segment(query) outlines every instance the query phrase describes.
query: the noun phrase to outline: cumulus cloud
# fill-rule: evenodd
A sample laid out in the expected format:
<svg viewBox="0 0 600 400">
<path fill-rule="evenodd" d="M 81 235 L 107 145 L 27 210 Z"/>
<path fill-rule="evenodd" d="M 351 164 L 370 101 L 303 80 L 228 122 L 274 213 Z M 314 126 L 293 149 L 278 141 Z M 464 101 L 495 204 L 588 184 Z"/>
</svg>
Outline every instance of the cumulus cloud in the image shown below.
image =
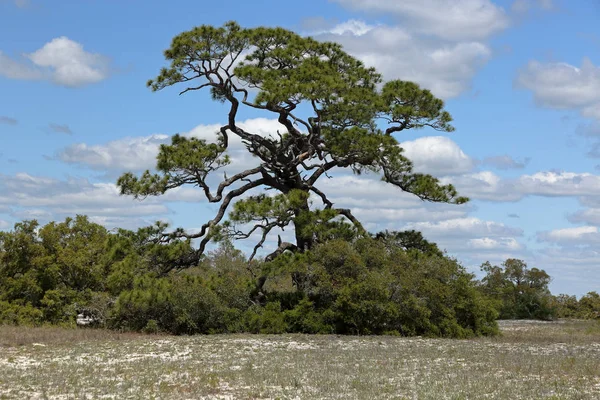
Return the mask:
<svg viewBox="0 0 600 400">
<path fill-rule="evenodd" d="M 91 145 L 84 143 L 73 144 L 57 152 L 56 157 L 64 162 L 87 167 L 95 170 L 128 171 L 141 171 L 153 168 L 156 164 L 156 158 L 161 144 L 169 143 L 169 135 L 161 134 L 154 134 L 149 136 L 137 137 L 127 137 L 103 144 Z M 246 149 L 238 135 L 230 134 L 229 139 L 228 153 L 231 159 L 231 167 L 224 170 L 242 170 L 259 164 Z M 242 128 L 257 135 L 277 137 L 277 131 L 283 129 L 277 120 L 262 118 L 255 118 L 237 123 Z M 220 126 L 216 124 L 209 125 L 199 125 L 187 132 L 183 133 L 184 136 L 193 137 L 215 143 Z"/>
<path fill-rule="evenodd" d="M 524 234 L 522 230 L 496 222 L 482 220 L 478 218 L 465 216 L 465 217 L 439 221 L 426 221 L 407 224 L 403 229 L 414 229 L 422 232 L 427 239 L 436 242 L 440 248 L 448 250 L 454 255 L 458 255 L 463 262 L 475 267 L 488 260 L 493 261 L 501 261 L 511 257 L 524 256 L 526 252 L 526 247 L 517 240 Z"/>
<path fill-rule="evenodd" d="M 484 237 L 482 238 L 469 239 L 467 242 L 467 246 L 475 250 L 490 250 L 499 251 L 497 250 L 515 251 L 522 250 L 523 246 L 514 238 L 511 237 L 495 238 Z"/>
<path fill-rule="evenodd" d="M 37 80 L 48 79 L 59 85 L 70 87 L 78 87 L 99 82 L 107 78 L 109 73 L 109 61 L 107 57 L 85 51 L 81 44 L 63 36 L 52 40 L 36 51 L 25 56 L 31 63 L 14 59 L 0 52 L 0 75 L 10 79 L 31 80 Z"/>
<path fill-rule="evenodd" d="M 370 223 L 382 224 L 385 228 L 380 229 L 398 230 L 402 228 L 403 224 L 418 221 L 435 221 L 446 220 L 450 218 L 458 218 L 466 216 L 466 210 L 456 207 L 452 208 L 438 207 L 425 207 L 402 209 L 385 208 L 369 207 L 367 206 L 363 208 L 351 208 L 352 212 L 361 222 Z M 339 201 L 338 206 L 346 207 L 343 201 Z"/>
<path fill-rule="evenodd" d="M 581 244 L 600 243 L 600 234 L 598 227 L 590 226 L 580 226 L 582 227 L 565 228 L 542 232 L 537 233 L 538 240 L 557 244 Z"/>
<path fill-rule="evenodd" d="M 568 218 L 569 221 L 575 223 L 584 223 L 586 224 L 600 226 L 600 208 L 588 208 L 590 209 L 581 210 L 569 215 Z"/>
<path fill-rule="evenodd" d="M 575 196 L 600 195 L 600 176 L 594 175 L 590 173 L 550 172 L 540 172 L 530 175 L 525 175 L 519 178 L 517 182 L 518 189 L 521 193 L 534 195 L 549 196 Z"/>
<path fill-rule="evenodd" d="M 106 78 L 108 74 L 108 60 L 102 55 L 89 53 L 84 50 L 82 45 L 64 36 L 52 40 L 41 48 L 28 56 L 37 66 L 49 68 L 52 72 L 52 79 L 57 83 L 66 86 L 74 87 L 98 82 Z"/>
<path fill-rule="evenodd" d="M 427 35 L 434 35 L 445 40 L 471 40 L 484 39 L 506 28 L 509 24 L 508 17 L 503 9 L 488 0 L 455 0 L 451 2 L 444 0 L 334 0 L 342 5 L 361 10 L 383 14 L 397 18 L 401 22 L 417 32 Z"/>
<path fill-rule="evenodd" d="M 16 119 L 5 116 L 0 116 L 0 124 L 13 125 L 17 125 L 18 123 L 18 121 Z"/>
<path fill-rule="evenodd" d="M 334 176 L 325 182 L 324 189 L 337 207 L 350 208 L 353 213 L 370 231 L 414 229 L 423 232 L 426 238 L 437 242 L 443 249 L 475 259 L 479 263 L 494 257 L 514 256 L 523 252 L 526 248 L 516 239 L 524 234 L 522 230 L 491 221 L 485 221 L 468 215 L 475 209 L 473 205 L 467 204 L 461 206 L 424 202 L 412 195 L 404 192 L 393 186 L 367 176 L 345 176 Z"/>
<path fill-rule="evenodd" d="M 499 156 L 492 156 L 484 158 L 481 162 L 484 165 L 490 166 L 499 169 L 503 170 L 514 169 L 522 169 L 526 167 L 530 160 L 530 158 L 526 158 L 522 161 L 518 161 L 508 155 L 501 155 Z"/>
<path fill-rule="evenodd" d="M 424 137 L 411 141 L 402 142 L 401 146 L 404 150 L 406 155 L 414 164 L 415 171 L 439 176 L 461 174 L 469 172 L 473 169 L 475 164 L 473 160 L 463 152 L 459 146 L 448 137 L 440 136 Z"/>
<path fill-rule="evenodd" d="M 366 65 L 375 67 L 387 80 L 396 79 L 410 80 L 418 83 L 442 98 L 449 98 L 457 96 L 469 88 L 471 79 L 480 67 L 484 65 L 491 56 L 491 51 L 487 45 L 476 41 L 451 42 L 431 40 L 400 26 L 376 25 L 369 25 L 361 21 L 348 21 L 334 27 L 327 32 L 322 32 L 315 37 L 320 40 L 335 41 L 342 44 L 347 51 L 363 61 Z"/>
<path fill-rule="evenodd" d="M 361 175 L 363 176 L 348 175 L 334 176 L 322 179 L 317 182 L 316 186 L 327 192 L 329 197 L 335 202 L 339 202 L 351 207 L 364 207 L 375 206 L 383 208 L 412 208 L 419 207 L 423 202 L 414 196 L 407 193 L 392 185 L 386 183 L 378 179 L 373 175 Z"/>
<path fill-rule="evenodd" d="M 88 145 L 84 143 L 73 144 L 59 151 L 57 157 L 64 162 L 88 167 L 95 170 L 122 170 L 141 171 L 155 167 L 159 145 L 167 142 L 168 135 L 156 134 L 143 137 L 128 137 L 109 142 L 105 144 L 95 145 Z"/>
<path fill-rule="evenodd" d="M 454 177 L 447 177 L 440 179 L 444 183 L 451 183 L 455 185 L 460 194 L 475 199 L 494 201 L 516 201 L 522 198 L 523 194 L 516 191 L 514 182 L 506 179 L 502 178 L 490 171 L 482 171 L 478 172 Z"/>
<path fill-rule="evenodd" d="M 550 197 L 568 197 L 577 196 L 581 197 L 600 196 L 600 176 L 589 173 L 580 173 L 545 171 L 529 175 L 523 175 L 515 179 L 505 179 L 489 171 L 480 172 L 453 177 L 446 177 L 441 180 L 446 183 L 453 183 L 463 195 L 478 199 L 494 201 L 516 201 L 526 196 L 532 195 Z"/>
<path fill-rule="evenodd" d="M 192 188 L 181 188 L 170 192 L 166 195 L 158 198 L 152 197 L 142 202 L 126 196 L 120 196 L 118 188 L 113 183 L 93 183 L 86 179 L 71 178 L 66 180 L 59 180 L 52 178 L 32 175 L 24 173 L 19 173 L 15 175 L 0 175 L 0 209 L 4 207 L 10 209 L 10 214 L 18 218 L 37 218 L 41 220 L 59 219 L 76 214 L 84 214 L 93 217 L 103 217 L 135 219 L 144 217 L 150 222 L 161 216 L 167 215 L 172 212 L 167 205 L 171 202 L 197 202 L 202 201 L 203 197 L 199 191 Z"/>
<path fill-rule="evenodd" d="M 517 86 L 531 91 L 537 104 L 545 107 L 557 109 L 568 109 L 579 110 L 583 116 L 600 119 L 600 67 L 595 66 L 589 59 L 585 58 L 580 68 L 566 63 L 541 63 L 537 61 L 530 61 L 528 65 L 520 71 L 516 79 Z"/>
<path fill-rule="evenodd" d="M 486 221 L 473 217 L 453 219 L 437 222 L 421 222 L 409 224 L 409 228 L 424 232 L 436 237 L 451 236 L 455 238 L 459 237 L 466 238 L 477 236 L 484 238 L 503 238 L 523 235 L 523 231 L 517 228 L 509 227 L 501 223 L 490 221 Z"/>
</svg>

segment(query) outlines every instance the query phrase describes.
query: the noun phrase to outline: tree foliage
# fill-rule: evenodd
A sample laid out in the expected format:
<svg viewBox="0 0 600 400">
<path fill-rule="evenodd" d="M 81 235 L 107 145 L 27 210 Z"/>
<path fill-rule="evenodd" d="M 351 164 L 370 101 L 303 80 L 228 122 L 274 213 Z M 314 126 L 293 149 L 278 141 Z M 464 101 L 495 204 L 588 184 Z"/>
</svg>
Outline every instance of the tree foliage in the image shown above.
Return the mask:
<svg viewBox="0 0 600 400">
<path fill-rule="evenodd" d="M 500 266 L 495 266 L 487 262 L 480 267 L 486 274 L 482 281 L 482 288 L 486 294 L 497 300 L 501 319 L 551 319 L 555 317 L 556 311 L 552 304 L 553 300 L 548 287 L 551 280 L 550 276 L 543 270 L 536 268 L 528 268 L 526 263 L 517 259 L 508 259 Z"/>
<path fill-rule="evenodd" d="M 365 235 L 365 230 L 350 210 L 336 207 L 323 190 L 322 179 L 335 170 L 348 169 L 357 174 L 369 171 L 380 174 L 382 180 L 427 201 L 461 204 L 467 201 L 450 185 L 442 185 L 435 177 L 415 172 L 395 135 L 405 130 L 427 127 L 446 132 L 452 131 L 451 118 L 442 101 L 415 83 L 395 80 L 383 83 L 379 74 L 345 52 L 339 44 L 314 40 L 281 28 L 243 28 L 232 21 L 221 27 L 203 25 L 177 35 L 164 54 L 170 65 L 162 69 L 156 78 L 147 82 L 154 92 L 173 86 L 180 88 L 180 94 L 207 89 L 215 101 L 223 102 L 228 108 L 227 121 L 217 132 L 213 144 L 201 139 L 175 135 L 169 145 L 161 145 L 155 173 L 147 171 L 139 177 L 127 172 L 117 180 L 121 193 L 139 198 L 161 195 L 172 189 L 187 185 L 199 186 L 209 202 L 220 204 L 216 215 L 193 234 L 180 229 L 165 235 L 166 239 L 201 239 L 196 254 L 197 261 L 211 239 L 244 239 L 256 232 L 260 237 L 252 258 L 274 228 L 294 227 L 296 243 L 280 243 L 280 248 L 267 259 L 272 258 L 286 250 L 303 251 L 338 234 L 347 235 L 352 231 Z M 231 135 L 237 136 L 256 160 L 256 166 L 224 178 L 214 187 L 222 168 L 231 163 L 227 153 Z M 267 136 L 244 130 L 238 122 L 238 115 L 243 108 L 277 119 L 281 128 Z M 275 196 L 257 195 L 248 197 L 248 192 L 257 188 L 272 190 Z M 320 204 L 311 204 L 310 196 L 316 198 Z"/>
</svg>

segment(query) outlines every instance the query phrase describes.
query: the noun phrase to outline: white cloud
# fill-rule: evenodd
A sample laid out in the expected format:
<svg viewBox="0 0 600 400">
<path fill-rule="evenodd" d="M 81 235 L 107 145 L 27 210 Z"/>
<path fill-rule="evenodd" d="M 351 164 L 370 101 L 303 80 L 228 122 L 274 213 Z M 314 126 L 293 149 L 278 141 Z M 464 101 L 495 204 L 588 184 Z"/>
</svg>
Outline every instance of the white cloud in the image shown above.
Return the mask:
<svg viewBox="0 0 600 400">
<path fill-rule="evenodd" d="M 321 189 L 335 202 L 343 202 L 348 206 L 359 207 L 363 205 L 367 207 L 374 206 L 385 208 L 412 208 L 419 207 L 423 202 L 414 196 L 406 193 L 394 186 L 384 182 L 372 175 L 367 174 L 362 176 L 349 175 L 333 176 L 330 178 L 325 177 L 318 180 L 316 186 Z"/>
<path fill-rule="evenodd" d="M 522 194 L 516 191 L 514 182 L 502 178 L 490 171 L 479 172 L 452 177 L 447 177 L 440 179 L 444 184 L 451 183 L 455 185 L 461 195 L 469 197 L 473 199 L 477 199 L 493 201 L 516 201 L 522 198 Z"/>
<path fill-rule="evenodd" d="M 516 82 L 518 86 L 531 90 L 537 103 L 542 106 L 557 109 L 572 109 L 579 110 L 585 117 L 600 118 L 600 67 L 595 66 L 587 57 L 582 63 L 582 67 L 576 67 L 566 63 L 541 63 L 537 61 L 531 61 L 518 75 Z"/>
<path fill-rule="evenodd" d="M 575 223 L 584 223 L 586 224 L 600 226 L 600 208 L 588 208 L 590 209 L 581 210 L 574 213 L 568 216 L 568 221 Z"/>
<path fill-rule="evenodd" d="M 492 250 L 496 251 L 500 250 L 511 251 L 518 251 L 523 249 L 523 247 L 516 239 L 511 237 L 497 238 L 484 237 L 482 238 L 468 239 L 467 246 L 475 250 Z"/>
<path fill-rule="evenodd" d="M 77 87 L 100 82 L 108 77 L 109 69 L 109 61 L 107 57 L 97 54 L 86 52 L 81 44 L 63 36 L 52 40 L 36 51 L 26 55 L 33 65 L 15 60 L 0 52 L 0 75 L 10 79 L 29 80 L 37 80 L 48 79 L 59 85 L 70 87 Z"/>
<path fill-rule="evenodd" d="M 461 174 L 469 172 L 473 169 L 475 164 L 473 160 L 463 152 L 459 146 L 448 137 L 440 136 L 424 137 L 411 141 L 406 141 L 401 143 L 401 147 L 405 150 L 405 154 L 414 164 L 415 171 L 436 175 L 450 175 Z"/>
<path fill-rule="evenodd" d="M 397 79 L 413 81 L 430 90 L 439 97 L 448 98 L 457 96 L 469 88 L 471 79 L 480 67 L 484 65 L 491 56 L 491 51 L 487 45 L 476 41 L 452 42 L 434 41 L 398 26 L 379 25 L 375 26 L 368 25 L 361 21 L 349 21 L 333 27 L 328 33 L 321 32 L 316 39 L 340 42 L 348 52 L 363 61 L 366 65 L 374 67 L 382 74 L 386 80 Z"/>
<path fill-rule="evenodd" d="M 71 145 L 58 152 L 57 157 L 61 160 L 67 163 L 82 165 L 98 170 L 122 170 L 141 171 L 153 168 L 156 164 L 156 157 L 158 153 L 159 145 L 167 142 L 168 136 L 156 134 L 143 137 L 128 137 L 110 142 L 100 145 L 89 145 L 82 143 Z"/>
<path fill-rule="evenodd" d="M 591 226 L 583 226 L 581 227 L 567 228 L 548 231 L 538 233 L 538 240 L 548 242 L 559 244 L 581 244 L 600 243 L 600 233 L 597 227 Z"/>
<path fill-rule="evenodd" d="M 98 218 L 120 218 L 130 221 L 146 220 L 146 224 L 153 222 L 158 217 L 173 213 L 167 205 L 171 202 L 203 202 L 203 196 L 201 192 L 192 188 L 179 188 L 159 197 L 150 197 L 143 201 L 139 201 L 127 196 L 120 196 L 119 191 L 115 184 L 109 183 L 93 183 L 85 179 L 77 179 L 59 180 L 51 178 L 31 175 L 24 173 L 19 173 L 13 176 L 0 175 L 0 208 L 10 208 L 4 211 L 19 219 L 34 218 L 42 220 L 60 219 L 77 214 L 83 214 Z"/>
<path fill-rule="evenodd" d="M 37 66 L 50 68 L 52 72 L 52 79 L 57 83 L 66 86 L 75 87 L 98 82 L 104 79 L 108 76 L 108 72 L 107 68 L 108 62 L 106 58 L 98 54 L 89 53 L 84 50 L 82 45 L 63 36 L 52 40 L 41 48 L 28 56 Z"/>
<path fill-rule="evenodd" d="M 509 20 L 504 10 L 488 0 L 455 0 L 450 2 L 446 0 L 335 0 L 340 4 L 357 9 L 394 16 L 417 32 L 427 35 L 434 35 L 445 40 L 471 40 L 484 39 L 506 28 L 509 24 Z"/>
<path fill-rule="evenodd" d="M 83 143 L 71 145 L 59 151 L 55 156 L 60 160 L 69 163 L 88 167 L 97 170 L 128 171 L 141 171 L 154 168 L 160 145 L 169 142 L 170 135 L 160 134 L 154 134 L 149 136 L 137 137 L 128 137 L 109 142 L 104 144 L 90 145 Z M 237 135 L 230 133 L 229 140 L 228 153 L 231 159 L 231 166 L 225 169 L 229 172 L 233 170 L 238 171 L 257 166 L 258 162 L 247 150 L 241 140 Z M 254 118 L 237 123 L 241 128 L 249 132 L 266 137 L 268 136 L 277 137 L 277 131 L 282 129 L 282 125 L 274 119 Z M 202 139 L 212 143 L 216 142 L 217 134 L 221 125 L 213 124 L 209 125 L 199 125 L 182 135 Z"/>
<path fill-rule="evenodd" d="M 455 238 L 461 237 L 464 238 L 476 237 L 487 238 L 500 238 L 520 236 L 524 233 L 521 229 L 509 227 L 501 223 L 490 221 L 484 221 L 474 217 L 463 218 L 453 219 L 437 222 L 421 222 L 409 224 L 409 229 L 414 229 L 428 234 L 437 238 L 447 236 Z"/>
<path fill-rule="evenodd" d="M 352 35 L 361 36 L 366 34 L 374 28 L 363 21 L 355 20 L 350 20 L 339 24 L 332 28 L 330 32 L 336 35 L 341 35 L 348 34 Z M 320 33 L 328 33 L 327 31 L 323 31 Z M 403 31 L 398 31 L 401 33 Z"/>
<path fill-rule="evenodd" d="M 475 268 L 485 261 L 502 261 L 507 258 L 524 257 L 527 253 L 524 245 L 518 242 L 518 238 L 523 236 L 523 230 L 496 222 L 482 220 L 473 216 L 439 221 L 426 221 L 406 224 L 402 229 L 414 229 L 423 233 L 424 237 L 437 243 L 440 248 L 449 251 L 453 256 L 458 256 L 460 261 Z"/>
<path fill-rule="evenodd" d="M 434 207 L 426 207 L 403 209 L 377 208 L 376 207 L 368 208 L 352 208 L 353 214 L 362 222 L 384 224 L 387 229 L 399 230 L 404 223 L 419 221 L 435 221 L 446 220 L 452 218 L 460 218 L 466 216 L 466 210 L 457 206 L 445 207 Z M 344 207 L 347 205 L 340 201 L 338 205 Z"/>
<path fill-rule="evenodd" d="M 444 183 L 451 183 L 455 185 L 461 194 L 472 198 L 493 201 L 516 201 L 526 196 L 533 195 L 551 197 L 569 197 L 576 196 L 581 197 L 600 196 L 600 176 L 587 173 L 579 173 L 546 171 L 528 175 L 523 175 L 515 179 L 504 179 L 489 171 L 484 171 L 475 173 L 452 177 L 441 178 Z"/>
<path fill-rule="evenodd" d="M 575 196 L 600 195 L 600 176 L 587 173 L 555 172 L 539 172 L 534 174 L 521 176 L 517 182 L 517 190 L 521 193 L 526 194 L 546 196 Z"/>
</svg>

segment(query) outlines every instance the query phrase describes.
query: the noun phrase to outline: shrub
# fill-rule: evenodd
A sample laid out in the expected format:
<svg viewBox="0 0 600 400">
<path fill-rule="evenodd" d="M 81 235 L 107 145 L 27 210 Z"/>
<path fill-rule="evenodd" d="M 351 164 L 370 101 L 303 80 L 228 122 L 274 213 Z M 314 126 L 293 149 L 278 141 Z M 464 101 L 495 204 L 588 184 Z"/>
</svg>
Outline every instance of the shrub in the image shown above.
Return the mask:
<svg viewBox="0 0 600 400">
<path fill-rule="evenodd" d="M 35 308 L 29 303 L 22 305 L 15 303 L 11 303 L 4 301 L 0 301 L 0 324 L 35 326 L 40 326 L 43 322 L 43 313 L 39 309 Z"/>
</svg>

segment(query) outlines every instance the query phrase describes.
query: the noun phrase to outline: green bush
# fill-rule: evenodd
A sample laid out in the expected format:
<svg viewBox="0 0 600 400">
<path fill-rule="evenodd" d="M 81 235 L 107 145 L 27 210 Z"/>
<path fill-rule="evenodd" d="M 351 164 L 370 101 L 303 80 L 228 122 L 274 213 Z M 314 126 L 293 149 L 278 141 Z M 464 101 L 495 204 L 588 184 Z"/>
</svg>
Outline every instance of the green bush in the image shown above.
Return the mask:
<svg viewBox="0 0 600 400">
<path fill-rule="evenodd" d="M 29 304 L 22 305 L 15 303 L 11 303 L 4 301 L 0 301 L 0 324 L 33 326 L 38 326 L 42 324 L 44 319 L 43 312 Z"/>
<path fill-rule="evenodd" d="M 108 323 L 109 327 L 118 329 L 140 331 L 145 328 L 149 320 L 155 320 L 161 329 L 168 331 L 167 327 L 173 326 L 173 316 L 171 299 L 172 289 L 170 282 L 164 278 L 157 278 L 151 275 L 146 275 L 136 279 L 132 290 L 122 292 L 117 299 L 113 309 L 110 314 Z"/>
<path fill-rule="evenodd" d="M 314 303 L 306 298 L 303 298 L 293 309 L 285 311 L 284 319 L 287 325 L 287 331 L 291 332 L 313 334 L 326 334 L 335 333 L 335 312 L 329 309 L 318 311 L 315 308 Z"/>
<path fill-rule="evenodd" d="M 264 307 L 256 305 L 249 307 L 242 316 L 243 320 L 244 331 L 252 333 L 273 334 L 279 334 L 287 331 L 287 325 L 285 321 L 284 315 L 281 311 L 281 306 L 279 302 L 269 302 Z"/>
</svg>

